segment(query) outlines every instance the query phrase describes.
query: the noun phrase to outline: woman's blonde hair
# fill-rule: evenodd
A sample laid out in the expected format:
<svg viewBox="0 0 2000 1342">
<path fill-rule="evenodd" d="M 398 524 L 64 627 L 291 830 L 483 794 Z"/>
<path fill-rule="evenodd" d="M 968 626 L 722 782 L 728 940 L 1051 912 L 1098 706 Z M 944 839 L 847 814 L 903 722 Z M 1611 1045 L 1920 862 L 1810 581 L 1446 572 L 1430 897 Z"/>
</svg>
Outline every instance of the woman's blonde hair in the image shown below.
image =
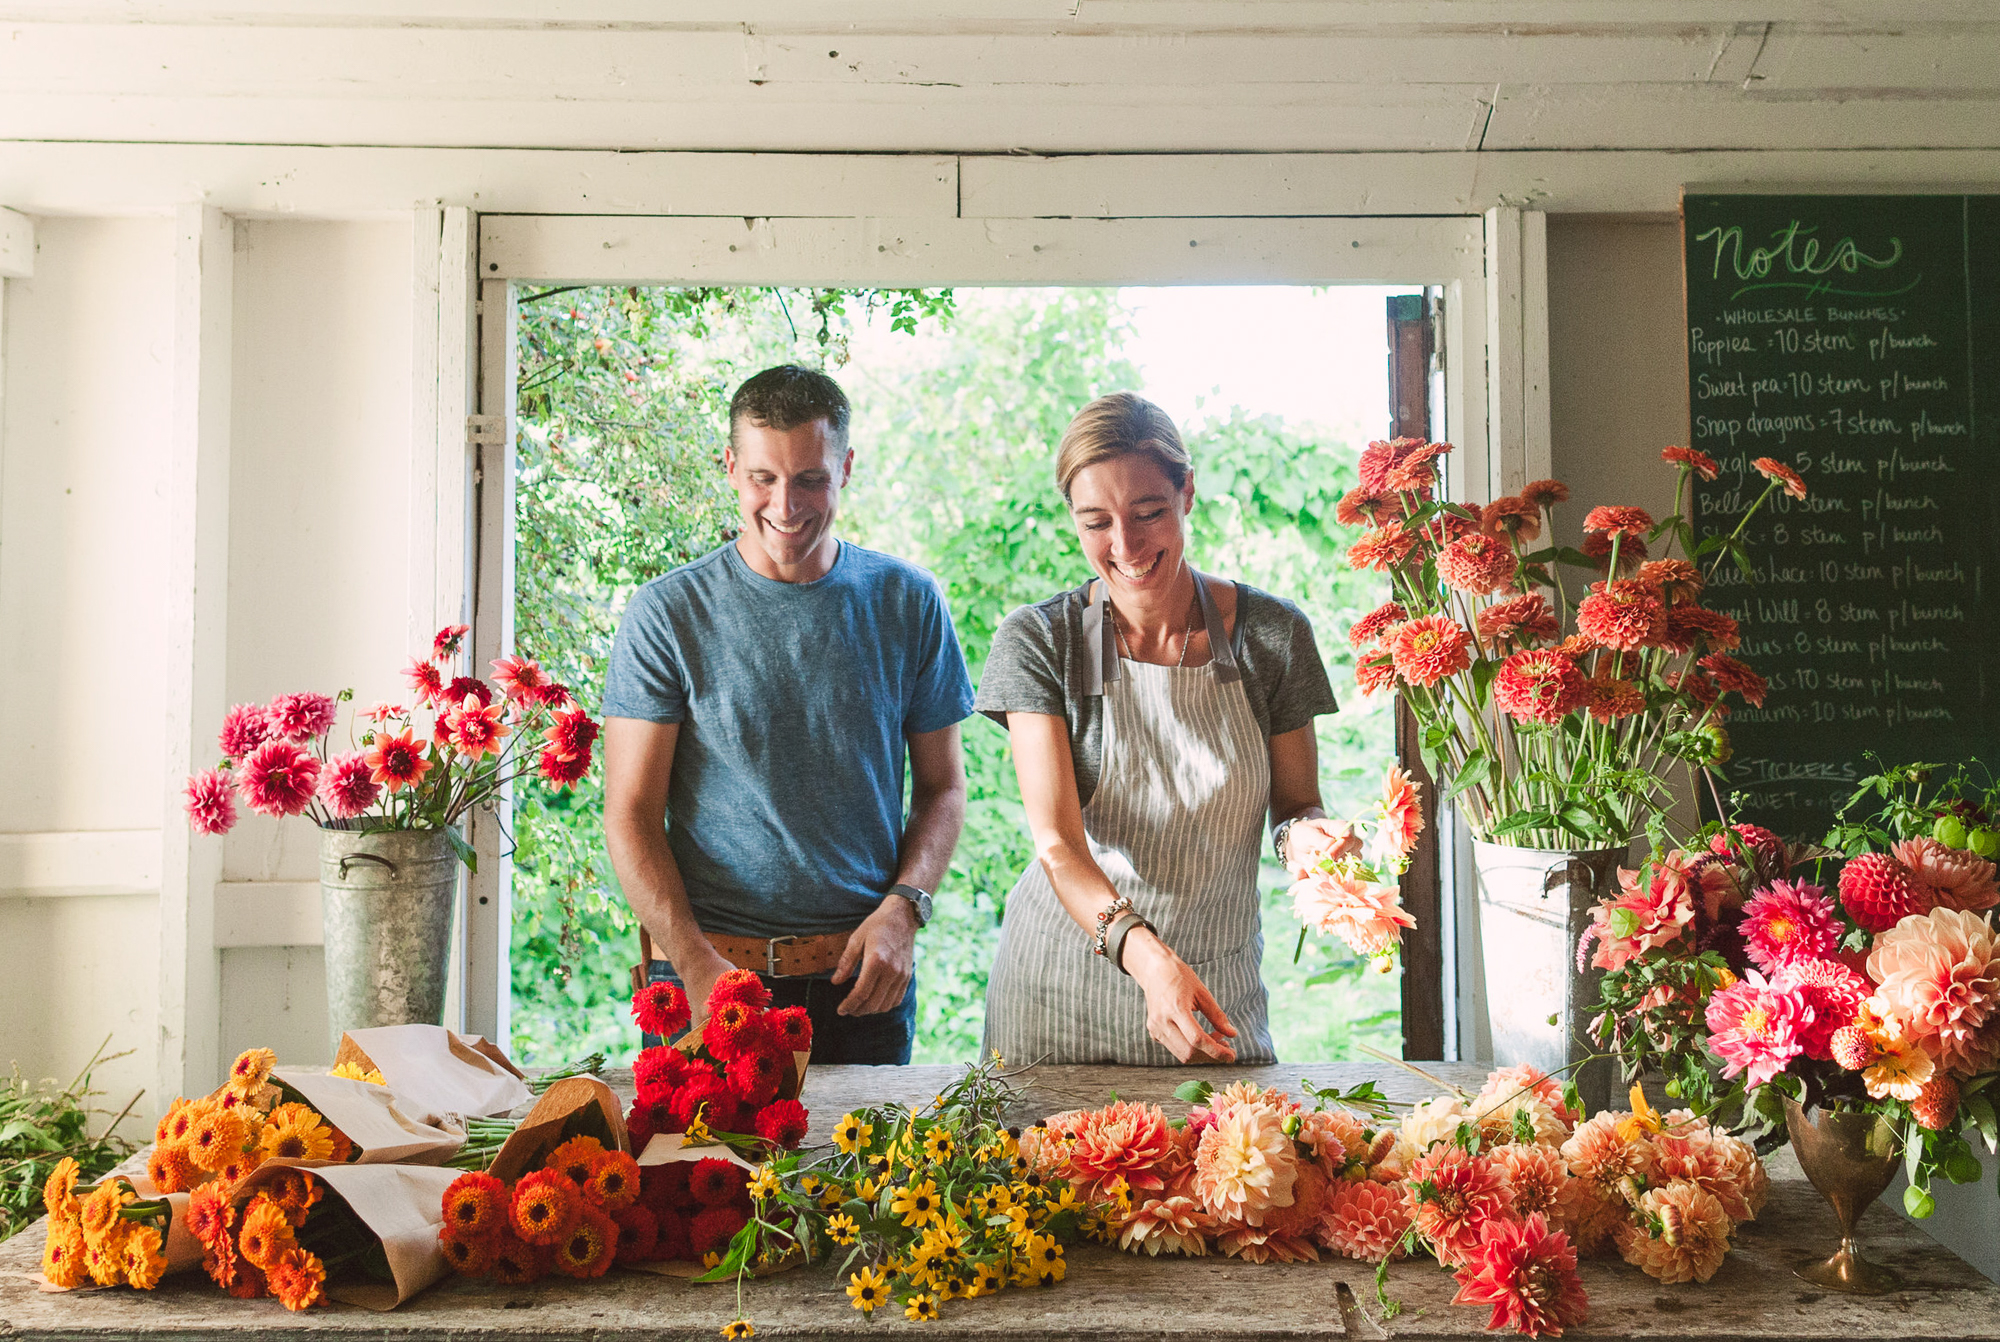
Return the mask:
<svg viewBox="0 0 2000 1342">
<path fill-rule="evenodd" d="M 1083 407 L 1070 422 L 1060 442 L 1055 467 L 1057 482 L 1066 502 L 1075 476 L 1086 467 L 1125 455 L 1141 455 L 1157 464 L 1177 491 L 1185 487 L 1192 471 L 1192 460 L 1173 421 L 1159 406 L 1131 392 L 1119 392 L 1100 397 Z"/>
</svg>

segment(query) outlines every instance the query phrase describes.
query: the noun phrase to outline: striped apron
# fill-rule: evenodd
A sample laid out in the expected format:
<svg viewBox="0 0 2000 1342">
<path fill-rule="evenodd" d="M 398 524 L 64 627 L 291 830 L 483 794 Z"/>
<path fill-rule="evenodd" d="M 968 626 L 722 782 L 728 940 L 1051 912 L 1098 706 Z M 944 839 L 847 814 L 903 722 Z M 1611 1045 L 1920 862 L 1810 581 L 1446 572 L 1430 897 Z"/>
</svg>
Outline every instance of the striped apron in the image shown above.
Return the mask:
<svg viewBox="0 0 2000 1342">
<path fill-rule="evenodd" d="M 1240 1066 L 1275 1062 L 1262 977 L 1261 903 L 1256 879 L 1270 794 L 1269 745 L 1250 707 L 1218 609 L 1199 575 L 1195 584 L 1213 655 L 1205 667 L 1177 668 L 1120 659 L 1101 581 L 1096 587 L 1083 627 L 1090 681 L 1102 686 L 1104 716 L 1101 777 L 1082 813 L 1090 854 L 1112 884 L 1199 976 L 1239 1032 L 1234 1042 Z M 987 997 L 985 1045 L 1016 1065 L 1032 1063 L 1173 1066 L 1179 1062 L 1147 1033 L 1145 995 L 1138 983 L 1092 951 L 1091 940 L 1059 902 L 1040 861 L 1029 864 L 1008 899 Z"/>
</svg>

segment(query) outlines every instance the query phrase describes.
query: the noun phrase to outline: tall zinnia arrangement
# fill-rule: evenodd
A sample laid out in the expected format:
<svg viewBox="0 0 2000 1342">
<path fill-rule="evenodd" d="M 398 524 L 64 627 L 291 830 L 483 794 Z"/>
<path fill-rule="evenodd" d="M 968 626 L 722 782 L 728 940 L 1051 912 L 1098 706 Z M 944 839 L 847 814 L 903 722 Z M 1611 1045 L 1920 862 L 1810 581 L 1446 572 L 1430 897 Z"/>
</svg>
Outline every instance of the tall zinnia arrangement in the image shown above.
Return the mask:
<svg viewBox="0 0 2000 1342">
<path fill-rule="evenodd" d="M 1420 725 L 1423 757 L 1479 836 L 1498 843 L 1551 848 L 1622 846 L 1647 827 L 1677 762 L 1693 775 L 1721 764 L 1730 752 L 1724 724 L 1730 696 L 1761 706 L 1767 682 L 1731 654 L 1741 642 L 1736 619 L 1700 604 L 1704 587 L 1724 558 L 1733 558 L 1747 580 L 1753 573 L 1741 539 L 1750 520 L 1778 490 L 1803 499 L 1806 486 L 1794 470 L 1766 457 L 1751 463 L 1767 483 L 1730 535 L 1696 539 L 1686 517 L 1692 476 L 1717 479 L 1718 463 L 1692 448 L 1668 447 L 1661 455 L 1678 470 L 1675 514 L 1659 522 L 1637 506 L 1599 506 L 1586 515 L 1578 548 L 1542 542 L 1554 506 L 1569 499 L 1565 484 L 1545 479 L 1489 504 L 1446 502 L 1435 497 L 1445 444 L 1399 439 L 1370 444 L 1360 459 L 1360 484 L 1340 501 L 1337 521 L 1367 528 L 1348 550 L 1349 565 L 1390 575 L 1393 597 L 1349 632 L 1362 691 L 1396 690 L 1411 705 Z M 1582 590 L 1563 569 L 1584 570 Z"/>
<path fill-rule="evenodd" d="M 461 672 L 465 625 L 440 629 L 428 656 L 413 660 L 404 672 L 415 706 L 379 703 L 351 715 L 345 751 L 332 742 L 341 704 L 352 700 L 350 690 L 334 696 L 311 692 L 284 694 L 264 705 L 240 704 L 228 710 L 219 733 L 220 763 L 188 778 L 183 801 L 193 829 L 202 834 L 224 834 L 239 820 L 238 803 L 268 817 L 305 815 L 323 828 L 371 831 L 434 830 L 445 832 L 468 867 L 475 858 L 456 828 L 469 810 L 491 804 L 505 784 L 534 773 L 557 788 L 568 788 L 588 772 L 599 727 L 534 661 L 511 656 L 493 661 L 491 682 Z"/>
</svg>

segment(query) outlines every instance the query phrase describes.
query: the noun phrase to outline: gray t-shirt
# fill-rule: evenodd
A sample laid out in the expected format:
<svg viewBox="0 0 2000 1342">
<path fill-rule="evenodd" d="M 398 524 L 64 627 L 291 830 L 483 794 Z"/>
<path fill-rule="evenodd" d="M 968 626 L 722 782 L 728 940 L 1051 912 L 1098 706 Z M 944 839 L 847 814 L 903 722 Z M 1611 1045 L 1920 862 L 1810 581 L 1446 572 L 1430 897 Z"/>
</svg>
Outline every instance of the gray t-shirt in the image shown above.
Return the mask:
<svg viewBox="0 0 2000 1342">
<path fill-rule="evenodd" d="M 761 937 L 822 934 L 852 929 L 868 916 L 895 878 L 902 834 L 906 736 L 940 730 L 968 716 L 973 703 L 969 678 L 946 603 L 933 576 L 908 562 L 842 541 L 832 570 L 812 583 L 782 583 L 755 573 L 730 543 L 647 584 L 634 595 L 621 621 L 607 674 L 603 714 L 680 725 L 670 783 L 668 837 L 699 926 L 708 933 Z"/>
<path fill-rule="evenodd" d="M 1067 719 L 1080 802 L 1087 803 L 1095 790 L 1102 763 L 1103 696 L 1086 693 L 1087 641 L 1082 622 L 1089 603 L 1090 583 L 1086 584 L 1010 613 L 995 634 L 975 700 L 975 708 L 1005 728 L 1008 711 L 1059 715 Z M 1230 640 L 1250 707 L 1267 739 L 1308 725 L 1315 716 L 1337 712 L 1337 704 L 1307 618 L 1295 604 L 1239 583 L 1234 629 Z"/>
</svg>

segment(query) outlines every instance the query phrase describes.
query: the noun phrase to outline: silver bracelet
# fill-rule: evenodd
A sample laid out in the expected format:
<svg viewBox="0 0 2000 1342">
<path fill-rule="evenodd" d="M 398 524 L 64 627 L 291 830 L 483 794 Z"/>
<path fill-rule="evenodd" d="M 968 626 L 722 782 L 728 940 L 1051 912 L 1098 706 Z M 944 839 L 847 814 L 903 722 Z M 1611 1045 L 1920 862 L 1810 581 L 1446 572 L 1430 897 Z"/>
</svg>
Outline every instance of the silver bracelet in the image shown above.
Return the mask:
<svg viewBox="0 0 2000 1342">
<path fill-rule="evenodd" d="M 1123 913 L 1131 912 L 1133 902 L 1129 897 L 1120 895 L 1108 906 L 1096 914 L 1096 927 L 1093 939 L 1093 951 L 1097 956 L 1107 956 L 1107 932 L 1113 922 Z"/>
<path fill-rule="evenodd" d="M 1273 832 L 1273 844 L 1274 854 L 1279 865 L 1289 867 L 1287 848 L 1289 833 L 1299 817 L 1291 817 L 1277 825 Z"/>
</svg>

